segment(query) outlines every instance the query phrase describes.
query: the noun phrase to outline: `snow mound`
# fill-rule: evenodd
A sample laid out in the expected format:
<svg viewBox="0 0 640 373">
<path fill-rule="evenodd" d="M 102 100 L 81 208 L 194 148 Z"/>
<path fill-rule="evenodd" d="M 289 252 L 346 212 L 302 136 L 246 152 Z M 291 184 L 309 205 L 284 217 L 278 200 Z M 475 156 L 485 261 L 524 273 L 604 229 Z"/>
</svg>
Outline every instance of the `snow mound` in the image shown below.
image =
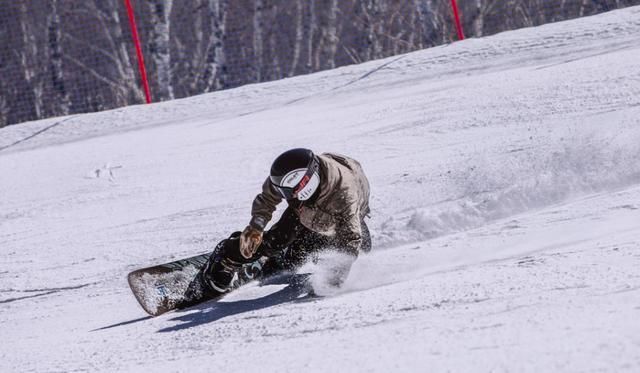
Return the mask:
<svg viewBox="0 0 640 373">
<path fill-rule="evenodd" d="M 375 232 L 376 248 L 388 248 L 403 244 L 420 241 L 479 227 L 493 221 L 558 203 L 586 194 L 615 190 L 640 182 L 640 131 L 636 129 L 616 134 L 586 133 L 574 132 L 571 137 L 562 138 L 556 143 L 547 145 L 548 151 L 528 152 L 526 148 L 513 150 L 498 162 L 481 154 L 473 154 L 466 164 L 462 164 L 447 175 L 459 197 L 414 209 L 386 220 Z"/>
</svg>

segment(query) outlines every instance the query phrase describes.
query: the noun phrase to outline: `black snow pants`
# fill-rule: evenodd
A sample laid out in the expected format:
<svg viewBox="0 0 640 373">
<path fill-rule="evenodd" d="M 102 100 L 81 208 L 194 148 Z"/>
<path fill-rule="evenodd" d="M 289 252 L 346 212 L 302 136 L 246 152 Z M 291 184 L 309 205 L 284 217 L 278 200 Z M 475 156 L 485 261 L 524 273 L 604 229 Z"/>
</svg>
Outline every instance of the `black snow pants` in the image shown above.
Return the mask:
<svg viewBox="0 0 640 373">
<path fill-rule="evenodd" d="M 257 255 L 264 256 L 277 260 L 284 269 L 292 269 L 299 266 L 324 249 L 332 248 L 340 250 L 340 245 L 335 239 L 312 231 L 303 225 L 292 207 L 288 207 L 279 220 L 272 228 L 264 233 L 263 242 L 258 250 Z M 361 251 L 368 252 L 371 250 L 371 241 L 369 231 L 366 223 L 362 220 L 362 233 L 363 239 Z"/>
<path fill-rule="evenodd" d="M 293 207 L 288 207 L 279 220 L 272 228 L 264 233 L 263 240 L 253 257 L 248 259 L 241 256 L 239 248 L 239 240 L 240 232 L 235 232 L 228 238 L 219 243 L 211 257 L 207 266 L 211 270 L 204 275 L 212 277 L 213 281 L 226 284 L 231 280 L 231 271 L 236 271 L 248 264 L 260 261 L 261 272 L 260 276 L 265 277 L 283 271 L 292 271 L 306 262 L 313 259 L 322 251 L 329 248 L 340 250 L 340 246 L 333 238 L 311 231 L 301 223 Z M 368 253 L 371 249 L 371 241 L 369 231 L 366 222 L 362 221 L 362 233 L 363 239 L 361 251 Z M 338 283 L 349 273 L 350 264 L 345 268 L 340 269 L 337 277 L 341 278 Z"/>
</svg>

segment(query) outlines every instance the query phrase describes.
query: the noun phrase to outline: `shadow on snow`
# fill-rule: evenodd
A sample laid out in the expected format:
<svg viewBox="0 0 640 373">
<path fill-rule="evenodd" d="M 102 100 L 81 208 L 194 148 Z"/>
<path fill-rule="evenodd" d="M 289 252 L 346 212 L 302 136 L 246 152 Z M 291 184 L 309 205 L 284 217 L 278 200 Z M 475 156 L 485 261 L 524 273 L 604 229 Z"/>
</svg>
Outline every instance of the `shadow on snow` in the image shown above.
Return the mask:
<svg viewBox="0 0 640 373">
<path fill-rule="evenodd" d="M 210 301 L 178 312 L 191 312 L 171 319 L 173 321 L 180 321 L 180 324 L 170 327 L 160 329 L 159 332 L 172 332 L 187 329 L 196 326 L 217 321 L 226 317 L 271 307 L 281 304 L 293 302 L 302 302 L 317 299 L 316 295 L 309 295 L 309 288 L 306 282 L 306 276 L 297 278 L 289 276 L 279 276 L 267 282 L 270 284 L 276 284 L 289 283 L 289 285 L 276 292 L 257 299 L 243 300 L 228 302 Z M 301 279 L 303 281 L 295 281 Z"/>
</svg>

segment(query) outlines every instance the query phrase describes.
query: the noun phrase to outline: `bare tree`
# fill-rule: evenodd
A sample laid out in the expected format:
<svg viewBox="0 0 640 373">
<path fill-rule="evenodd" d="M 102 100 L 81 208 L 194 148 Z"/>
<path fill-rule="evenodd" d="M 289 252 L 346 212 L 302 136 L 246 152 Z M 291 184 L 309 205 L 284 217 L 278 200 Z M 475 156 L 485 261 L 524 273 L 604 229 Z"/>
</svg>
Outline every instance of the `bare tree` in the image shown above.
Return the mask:
<svg viewBox="0 0 640 373">
<path fill-rule="evenodd" d="M 320 40 L 314 55 L 314 70 L 325 69 L 331 69 L 336 67 L 336 55 L 339 41 L 338 16 L 339 7 L 338 0 L 329 0 L 327 10 L 324 19 L 318 19 L 321 23 L 319 28 L 320 32 Z"/>
<path fill-rule="evenodd" d="M 66 115 L 70 113 L 71 101 L 69 94 L 65 86 L 65 81 L 63 72 L 62 47 L 62 41 L 61 24 L 58 9 L 58 0 L 51 0 L 49 4 L 49 11 L 47 17 L 48 49 L 48 55 L 46 61 L 48 61 L 50 66 L 51 85 L 54 91 L 49 100 L 51 105 L 55 107 L 52 111 L 51 115 Z"/>
<path fill-rule="evenodd" d="M 74 72 L 66 79 L 71 81 L 76 88 L 73 93 L 72 99 L 78 106 L 87 105 L 88 109 L 98 110 L 130 104 L 144 102 L 144 96 L 137 79 L 135 70 L 130 57 L 131 53 L 124 41 L 128 40 L 123 32 L 124 25 L 118 12 L 118 0 L 106 0 L 92 1 L 88 0 L 77 4 L 65 10 L 67 21 L 62 31 L 62 40 L 66 47 L 62 57 L 69 63 L 67 68 Z M 103 101 L 85 101 L 91 99 L 84 90 L 91 91 L 90 96 L 100 96 Z M 87 86 L 86 81 L 92 81 L 91 86 Z M 90 25 L 93 29 L 87 29 Z"/>
<path fill-rule="evenodd" d="M 494 10 L 498 2 L 489 0 L 474 0 L 473 4 L 475 9 L 468 7 L 464 8 L 468 13 L 465 14 L 472 19 L 471 23 L 473 28 L 467 30 L 474 36 L 477 37 L 482 37 L 484 34 L 485 24 L 485 20 L 490 13 Z"/>
<path fill-rule="evenodd" d="M 407 52 L 457 40 L 450 1 L 434 0 L 197 0 L 178 3 L 173 0 L 144 0 L 135 7 L 154 98 L 164 100 L 327 69 Z M 48 116 L 107 109 L 145 101 L 122 0 L 43 0 L 39 1 L 0 1 L 0 126 Z M 640 4 L 640 0 L 561 0 L 554 2 L 543 0 L 458 0 L 467 36 L 480 37 L 507 30 L 588 15 L 625 6 Z"/>
<path fill-rule="evenodd" d="M 318 27 L 317 23 L 316 6 L 316 0 L 309 0 L 307 10 L 308 8 L 308 12 L 305 18 L 305 21 L 308 26 L 307 39 L 306 38 L 307 57 L 306 70 L 307 72 L 314 71 L 314 60 L 313 55 L 314 38 Z"/>
<path fill-rule="evenodd" d="M 300 61 L 301 53 L 303 47 L 304 37 L 304 20 L 303 13 L 304 9 L 303 0 L 296 0 L 295 5 L 295 37 L 293 50 L 293 57 L 290 69 L 289 70 L 288 76 L 292 76 L 294 75 Z"/>
<path fill-rule="evenodd" d="M 37 32 L 35 27 L 38 23 L 32 21 L 30 17 L 34 15 L 29 11 L 27 2 L 20 2 L 20 24 L 22 41 L 22 45 L 19 50 L 21 66 L 21 70 L 25 81 L 30 88 L 33 96 L 32 101 L 36 119 L 43 117 L 44 109 L 44 83 L 42 79 L 43 69 L 41 66 L 41 59 L 38 52 L 38 44 L 36 40 L 36 36 Z"/>
<path fill-rule="evenodd" d="M 202 79 L 204 83 L 204 91 L 207 92 L 224 88 L 225 76 L 225 69 L 224 39 L 226 24 L 226 17 L 228 4 L 228 0 L 209 0 L 207 9 L 210 20 L 210 34 L 208 40 L 205 56 L 205 62 L 203 70 Z"/>
<path fill-rule="evenodd" d="M 433 31 L 437 29 L 437 24 L 435 21 L 434 13 L 431 8 L 429 0 L 413 0 L 413 5 L 416 12 L 417 20 L 416 28 L 418 35 L 418 40 L 416 46 L 418 48 L 423 48 L 429 44 L 428 40 L 431 40 Z"/>
<path fill-rule="evenodd" d="M 365 37 L 365 50 L 361 52 L 359 60 L 366 61 L 381 57 L 382 46 L 380 39 L 384 32 L 384 25 L 383 25 L 381 0 L 364 0 L 360 2 L 360 7 L 362 14 L 361 22 Z"/>
<path fill-rule="evenodd" d="M 9 113 L 10 109 L 7 99 L 3 94 L 1 97 L 0 95 L 0 129 L 8 124 Z M 0 92 L 5 92 L 5 88 L 1 84 L 0 87 Z"/>
<path fill-rule="evenodd" d="M 255 58 L 256 66 L 256 81 L 259 82 L 263 80 L 262 68 L 263 64 L 263 47 L 264 43 L 263 36 L 263 31 L 264 23 L 263 19 L 264 1 L 262 0 L 254 0 L 253 27 L 253 49 Z"/>
<path fill-rule="evenodd" d="M 151 32 L 149 53 L 155 67 L 157 87 L 156 93 L 156 97 L 162 100 L 170 100 L 174 98 L 172 76 L 171 53 L 170 41 L 171 33 L 171 16 L 173 5 L 173 0 L 147 0 L 150 7 Z"/>
</svg>

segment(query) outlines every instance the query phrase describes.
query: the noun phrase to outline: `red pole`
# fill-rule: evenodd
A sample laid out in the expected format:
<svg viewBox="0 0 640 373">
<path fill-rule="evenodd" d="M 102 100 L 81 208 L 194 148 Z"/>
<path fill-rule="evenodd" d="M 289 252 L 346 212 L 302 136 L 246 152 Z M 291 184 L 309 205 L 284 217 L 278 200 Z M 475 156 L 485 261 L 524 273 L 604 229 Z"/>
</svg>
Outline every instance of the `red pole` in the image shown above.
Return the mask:
<svg viewBox="0 0 640 373">
<path fill-rule="evenodd" d="M 143 55 L 138 34 L 137 29 L 134 12 L 131 4 L 130 0 L 124 0 L 127 10 L 131 31 L 132 37 L 136 50 L 138 65 L 141 77 L 143 87 L 147 104 L 151 104 L 151 96 L 147 76 Z"/>
<path fill-rule="evenodd" d="M 460 40 L 464 40 L 464 35 L 462 25 L 460 19 L 459 12 L 456 0 L 451 0 L 454 16 L 458 38 Z"/>
</svg>

